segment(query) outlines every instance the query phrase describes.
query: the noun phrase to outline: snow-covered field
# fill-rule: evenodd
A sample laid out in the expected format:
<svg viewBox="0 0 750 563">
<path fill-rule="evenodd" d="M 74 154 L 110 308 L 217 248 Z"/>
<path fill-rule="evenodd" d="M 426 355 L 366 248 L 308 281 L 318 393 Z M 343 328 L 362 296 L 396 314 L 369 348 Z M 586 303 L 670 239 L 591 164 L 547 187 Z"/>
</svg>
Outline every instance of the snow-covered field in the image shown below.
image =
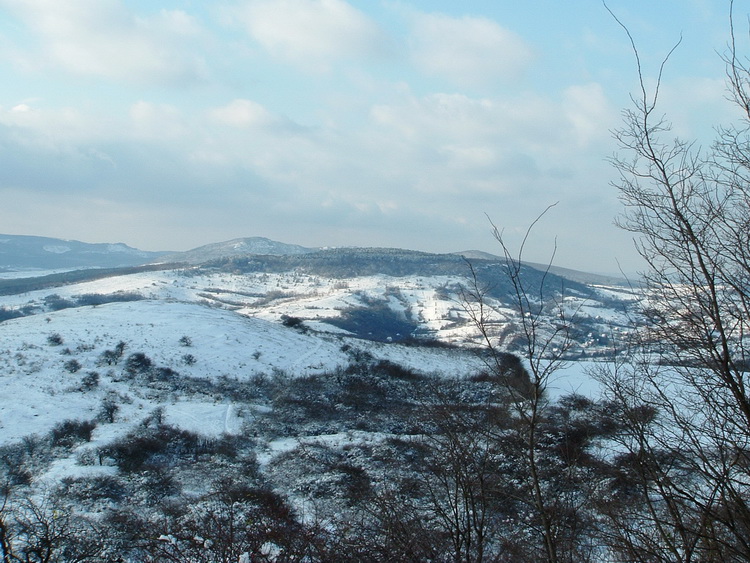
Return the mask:
<svg viewBox="0 0 750 563">
<path fill-rule="evenodd" d="M 470 373 L 480 368 L 480 362 L 470 353 L 453 350 L 415 348 L 361 341 L 333 335 L 298 331 L 274 322 L 204 305 L 167 300 L 142 300 L 122 303 L 110 303 L 94 307 L 78 307 L 0 322 L 0 443 L 17 440 L 29 434 L 42 433 L 62 420 L 92 418 L 106 397 L 116 395 L 122 397 L 120 418 L 123 424 L 136 423 L 157 407 L 165 407 L 166 419 L 186 428 L 210 434 L 237 431 L 242 425 L 232 407 L 219 399 L 216 403 L 161 397 L 151 389 L 134 386 L 123 373 L 123 365 L 108 365 L 101 360 L 103 352 L 114 349 L 120 341 L 126 343 L 124 357 L 140 352 L 150 358 L 155 366 L 169 367 L 190 378 L 213 380 L 222 378 L 245 381 L 260 374 L 271 375 L 281 373 L 294 377 L 331 372 L 348 364 L 350 358 L 341 348 L 346 344 L 355 345 L 371 354 L 426 373 Z M 81 380 L 91 372 L 99 373 L 99 384 L 93 389 L 81 391 Z M 117 289 L 138 287 L 138 284 L 119 284 Z M 50 343 L 57 336 L 62 340 L 58 345 Z"/>
<path fill-rule="evenodd" d="M 19 294 L 0 298 L 0 306 L 11 309 L 40 305 L 51 293 L 65 300 L 77 295 L 94 294 L 135 293 L 154 300 L 202 303 L 237 312 L 245 316 L 277 321 L 284 315 L 298 317 L 317 330 L 341 332 L 325 320 L 338 318 L 343 311 L 374 300 L 384 302 L 394 311 L 402 313 L 419 326 L 421 330 L 446 342 L 464 344 L 476 342 L 476 331 L 469 321 L 464 302 L 456 289 L 467 281 L 461 276 L 414 276 L 394 277 L 383 275 L 362 276 L 343 279 L 308 275 L 296 272 L 239 274 L 223 273 L 208 273 L 202 270 L 185 269 L 138 273 Z M 574 295 L 565 296 L 564 306 L 566 317 L 588 322 L 591 327 L 590 340 L 581 344 L 595 349 L 602 333 L 618 332 L 631 324 L 626 308 L 639 297 L 622 288 L 596 288 L 600 298 L 593 300 Z M 491 319 L 505 324 L 514 320 L 515 312 L 504 304 L 494 302 Z"/>
<path fill-rule="evenodd" d="M 198 268 L 121 275 L 0 297 L 0 476 L 12 486 L 12 514 L 23 519 L 35 506 L 52 522 L 65 511 L 94 525 L 116 550 L 139 529 L 139 546 L 133 544 L 129 561 L 142 561 L 140 548 L 158 554 L 166 541 L 177 550 L 197 542 L 206 558 L 206 538 L 219 538 L 219 532 L 206 530 L 209 520 L 190 519 L 218 515 L 253 533 L 260 514 L 282 515 L 287 506 L 297 524 L 316 528 L 322 522 L 348 522 L 373 493 L 386 500 L 393 491 L 420 495 L 419 483 L 429 478 L 432 456 L 448 444 L 433 440 L 436 427 L 474 413 L 503 432 L 513 426 L 510 389 L 523 389 L 523 377 L 507 355 L 507 386 L 498 384 L 470 312 L 476 304 L 462 299 L 461 275 L 324 277 L 297 272 L 236 274 Z M 637 297 L 616 288 L 602 288 L 600 295 L 584 299 L 582 291 L 565 296 L 561 308 L 535 320 L 541 339 L 567 324 L 575 338 L 575 357 L 553 373 L 547 389 L 551 401 L 573 393 L 594 399 L 602 392 L 589 373 L 598 366 L 595 362 L 628 327 L 627 306 Z M 487 301 L 487 325 L 496 341 L 509 349 L 524 320 L 498 290 Z M 289 529 L 255 551 L 278 552 Z M 518 483 L 518 468 L 502 467 Z M 568 401 L 583 406 L 579 416 L 586 416 L 586 401 Z M 169 560 L 210 560 L 176 555 Z M 244 511 L 234 514 L 236 494 Z M 195 533 L 179 535 L 181 525 Z"/>
<path fill-rule="evenodd" d="M 244 318 L 232 313 L 193 304 L 147 300 L 68 309 L 6 321 L 0 325 L 0 381 L 4 398 L 0 403 L 0 442 L 47 430 L 55 423 L 68 418 L 90 419 L 106 395 L 113 393 L 132 396 L 133 402 L 124 408 L 126 421 L 135 420 L 160 404 L 149 397 L 149 389 L 139 390 L 123 380 L 122 367 L 102 365 L 101 354 L 121 342 L 126 342 L 125 356 L 138 352 L 144 353 L 158 366 L 171 367 L 190 377 L 213 379 L 220 377 L 241 378 L 278 369 L 302 374 L 323 369 L 331 369 L 345 361 L 343 354 L 332 344 L 259 320 Z M 85 374 L 94 371 L 100 373 L 100 383 L 95 390 L 84 392 L 77 391 Z M 48 341 L 52 335 L 59 335 L 63 343 L 54 346 Z M 73 360 L 80 365 L 73 374 L 66 365 Z M 188 348 L 179 341 L 184 336 L 189 337 L 192 345 Z M 183 357 L 190 353 L 195 359 L 191 365 Z"/>
<path fill-rule="evenodd" d="M 418 373 L 463 378 L 481 372 L 484 364 L 470 347 L 416 347 L 357 339 L 326 321 L 375 299 L 444 341 L 465 344 L 475 342 L 476 333 L 453 289 L 462 281 L 458 276 L 392 278 L 387 276 L 368 276 L 341 280 L 293 273 L 239 275 L 178 270 L 125 275 L 0 298 L 0 306 L 8 310 L 34 310 L 36 314 L 0 322 L 0 446 L 17 443 L 29 437 L 45 435 L 65 421 L 101 420 L 106 405 L 116 405 L 116 415 L 106 424 L 96 424 L 90 440 L 74 448 L 68 457 L 56 459 L 38 479 L 55 482 L 65 477 L 112 473 L 112 466 L 91 463 L 95 452 L 155 416 L 173 426 L 211 438 L 249 432 L 268 411 L 268 404 L 238 403 L 219 391 L 222 385 L 236 389 L 262 378 L 329 377 L 350 365 L 354 356 L 364 354 L 373 361 L 386 360 Z M 549 389 L 552 399 L 571 392 L 595 397 L 599 388 L 588 375 L 586 362 L 573 362 L 553 375 Z M 623 311 L 568 296 L 565 308 L 604 326 L 618 327 L 626 321 Z M 52 310 L 49 305 L 51 296 L 63 301 L 89 294 L 138 296 L 135 300 Z M 266 444 L 261 462 L 297 446 L 302 438 L 277 438 Z M 159 375 L 147 380 L 127 368 L 127 360 L 133 355 L 146 357 Z M 513 311 L 498 305 L 495 320 L 502 324 L 513 320 Z M 303 331 L 283 325 L 282 318 L 299 317 L 304 323 Z M 630 299 L 626 293 L 607 290 L 610 301 Z M 121 346 L 120 356 L 112 360 L 112 352 Z"/>
</svg>

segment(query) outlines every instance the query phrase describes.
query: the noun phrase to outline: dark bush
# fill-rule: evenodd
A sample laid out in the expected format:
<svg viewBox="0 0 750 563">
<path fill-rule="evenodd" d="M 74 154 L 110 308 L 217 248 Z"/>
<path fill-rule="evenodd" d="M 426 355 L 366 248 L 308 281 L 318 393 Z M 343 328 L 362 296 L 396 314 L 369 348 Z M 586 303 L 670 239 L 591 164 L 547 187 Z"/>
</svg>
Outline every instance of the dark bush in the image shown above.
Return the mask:
<svg viewBox="0 0 750 563">
<path fill-rule="evenodd" d="M 127 493 L 126 489 L 122 482 L 116 477 L 107 475 L 75 478 L 73 477 L 67 477 L 62 480 L 63 492 L 70 498 L 82 501 L 89 500 L 97 500 L 104 499 L 118 502 L 124 499 Z"/>
<path fill-rule="evenodd" d="M 361 467 L 356 466 L 346 462 L 341 462 L 332 468 L 339 474 L 338 485 L 344 489 L 344 494 L 351 505 L 355 505 L 372 494 L 372 486 L 371 479 L 366 470 Z"/>
<path fill-rule="evenodd" d="M 180 375 L 177 371 L 171 368 L 167 367 L 158 367 L 158 368 L 151 370 L 152 378 L 153 380 L 174 383 L 176 382 Z"/>
<path fill-rule="evenodd" d="M 100 377 L 99 373 L 95 371 L 91 371 L 86 374 L 82 379 L 79 389 L 82 391 L 88 391 L 98 387 L 99 383 Z"/>
<path fill-rule="evenodd" d="M 173 496 L 179 494 L 181 490 L 181 485 L 170 472 L 168 467 L 159 465 L 150 465 L 148 473 L 143 480 L 141 488 L 145 493 L 150 503 L 155 503 L 161 501 L 167 497 Z"/>
<path fill-rule="evenodd" d="M 113 350 L 105 350 L 100 357 L 100 364 L 104 364 L 109 365 L 117 364 L 118 360 L 117 356 Z"/>
<path fill-rule="evenodd" d="M 96 422 L 92 421 L 66 420 L 54 426 L 50 433 L 52 446 L 68 447 L 72 447 L 79 443 L 91 441 L 92 433 L 96 426 Z"/>
<path fill-rule="evenodd" d="M 273 414 L 290 421 L 295 420 L 309 420 L 322 421 L 334 419 L 336 408 L 333 397 L 327 392 L 326 383 L 320 376 L 311 375 L 304 377 L 291 379 L 278 389 L 278 393 L 273 398 L 274 407 L 278 409 L 278 413 Z"/>
<path fill-rule="evenodd" d="M 126 360 L 125 365 L 125 371 L 132 376 L 145 373 L 152 367 L 153 363 L 151 359 L 142 352 L 132 353 Z"/>
<path fill-rule="evenodd" d="M 141 300 L 146 298 L 138 292 L 117 292 L 110 294 L 100 294 L 92 293 L 75 296 L 76 305 L 81 306 L 93 306 L 115 302 L 125 302 Z"/>
<path fill-rule="evenodd" d="M 372 366 L 371 371 L 374 373 L 388 377 L 403 380 L 415 380 L 424 379 L 423 375 L 411 369 L 403 367 L 399 364 L 386 360 L 380 360 Z"/>
<path fill-rule="evenodd" d="M 196 460 L 199 454 L 207 452 L 206 442 L 194 433 L 166 425 L 161 425 L 155 428 L 151 427 L 147 428 L 142 427 L 101 450 L 101 456 L 112 458 L 122 471 L 130 473 L 140 471 L 175 466 L 181 461 Z"/>
<path fill-rule="evenodd" d="M 106 350 L 101 354 L 100 358 L 100 362 L 103 364 L 110 365 L 117 364 L 124 354 L 124 351 L 126 347 L 126 342 L 121 341 L 111 350 Z"/>
<path fill-rule="evenodd" d="M 71 373 L 75 373 L 79 371 L 82 367 L 79 361 L 75 359 L 71 359 L 64 363 L 64 367 L 67 371 Z"/>
<path fill-rule="evenodd" d="M 357 409 L 366 409 L 369 411 L 380 411 L 388 408 L 389 403 L 388 398 L 388 388 L 383 379 L 367 374 L 350 374 L 343 378 L 341 382 L 341 390 L 336 398 L 336 402 Z"/>
<path fill-rule="evenodd" d="M 47 341 L 50 346 L 58 346 L 62 345 L 64 341 L 62 336 L 58 333 L 53 333 L 47 337 Z"/>
<path fill-rule="evenodd" d="M 282 318 L 282 324 L 287 327 L 294 328 L 303 328 L 303 320 L 297 317 L 282 315 L 281 320 Z"/>
<path fill-rule="evenodd" d="M 29 459 L 37 445 L 37 441 L 35 437 L 27 437 L 32 446 L 26 449 L 26 438 L 23 444 L 15 444 L 0 447 L 0 496 L 9 487 L 20 485 L 27 485 L 31 483 L 33 477 L 33 473 L 29 467 Z"/>
<path fill-rule="evenodd" d="M 44 302 L 47 307 L 52 310 L 60 310 L 68 308 L 75 307 L 77 304 L 73 301 L 63 298 L 56 294 L 52 294 L 45 297 Z"/>
<path fill-rule="evenodd" d="M 119 406 L 116 402 L 111 399 L 103 399 L 99 412 L 97 415 L 97 420 L 108 423 L 114 423 L 116 415 L 119 410 Z"/>
<path fill-rule="evenodd" d="M 494 351 L 485 358 L 485 364 L 492 368 L 475 374 L 470 377 L 470 381 L 475 382 L 482 382 L 495 383 L 506 389 L 511 390 L 524 396 L 528 396 L 532 392 L 531 387 L 531 380 L 528 372 L 524 366 L 521 358 L 516 355 L 511 353 L 499 352 Z"/>
<path fill-rule="evenodd" d="M 24 315 L 21 311 L 7 308 L 5 307 L 0 307 L 0 322 L 1 322 L 15 318 L 23 317 Z"/>
</svg>

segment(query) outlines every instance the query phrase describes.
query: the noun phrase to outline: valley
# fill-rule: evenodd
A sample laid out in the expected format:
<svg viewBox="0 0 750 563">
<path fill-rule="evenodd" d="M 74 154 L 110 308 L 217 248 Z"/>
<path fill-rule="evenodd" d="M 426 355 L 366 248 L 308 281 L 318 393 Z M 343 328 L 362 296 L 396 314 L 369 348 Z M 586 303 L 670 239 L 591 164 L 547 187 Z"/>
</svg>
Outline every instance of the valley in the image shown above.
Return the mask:
<svg viewBox="0 0 750 563">
<path fill-rule="evenodd" d="M 338 541 L 357 542 L 363 559 L 386 557 L 368 536 L 396 519 L 392 495 L 398 491 L 404 518 L 437 518 L 442 508 L 428 488 L 445 478 L 435 461 L 449 452 L 445 430 L 481 423 L 509 437 L 515 430 L 514 401 L 526 395 L 523 323 L 498 261 L 425 254 L 391 249 L 336 249 L 289 255 L 233 255 L 198 264 L 180 263 L 20 278 L 6 274 L 19 287 L 0 299 L 0 471 L 8 493 L 0 521 L 32 511 L 41 523 L 64 513 L 68 526 L 60 546 L 92 544 L 99 560 L 216 561 L 215 545 L 230 543 L 234 559 L 250 552 L 263 560 L 349 560 L 352 547 Z M 593 406 L 599 392 L 587 369 L 624 346 L 637 293 L 623 286 L 588 285 L 524 266 L 525 277 L 538 283 L 544 299 L 532 299 L 536 336 L 549 341 L 550 360 L 565 359 L 549 381 L 548 398 L 559 412 L 548 420 L 550 437 L 562 429 L 554 416 L 584 416 L 595 426 L 615 415 Z M 525 464 L 514 448 L 502 447 L 469 473 L 518 479 L 516 495 L 528 495 Z M 522 510 L 496 524 L 495 534 L 514 533 L 524 527 Z M 221 534 L 249 519 L 259 524 L 231 540 Z M 422 556 L 449 539 L 435 536 Z M 483 307 L 483 336 L 476 323 L 477 306 Z M 28 529 L 27 545 L 44 540 Z M 473 458 L 478 442 L 459 455 Z M 499 474 L 490 467 L 497 463 L 506 466 Z M 94 542 L 93 530 L 108 541 Z M 309 555 L 314 546 L 325 555 Z M 490 334 L 492 349 L 483 341 Z"/>
</svg>

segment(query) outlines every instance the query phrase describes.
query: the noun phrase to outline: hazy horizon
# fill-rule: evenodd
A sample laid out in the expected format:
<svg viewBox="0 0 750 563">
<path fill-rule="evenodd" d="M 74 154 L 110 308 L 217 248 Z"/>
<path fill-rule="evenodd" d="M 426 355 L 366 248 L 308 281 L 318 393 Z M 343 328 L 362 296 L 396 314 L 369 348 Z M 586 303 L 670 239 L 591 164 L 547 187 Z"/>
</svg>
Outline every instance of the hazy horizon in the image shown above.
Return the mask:
<svg viewBox="0 0 750 563">
<path fill-rule="evenodd" d="M 93 242 L 121 242 L 143 250 L 181 250 L 253 235 L 302 246 L 398 247 L 429 252 L 501 251 L 492 235 L 490 219 L 516 250 L 529 226 L 549 205 L 557 203 L 537 225 L 526 247 L 525 260 L 561 266 L 591 272 L 635 271 L 641 266 L 630 237 L 612 223 L 622 210 L 612 183 L 618 175 L 608 161 L 617 148 L 611 134 L 638 83 L 635 62 L 628 38 L 601 3 L 540 1 L 532 6 L 508 2 L 289 0 L 229 0 L 217 2 L 121 0 L 0 0 L 0 192 L 4 208 L 1 232 Z M 645 77 L 651 82 L 666 54 L 682 36 L 682 43 L 666 67 L 661 92 L 664 113 L 674 122 L 674 134 L 709 145 L 713 125 L 731 122 L 733 108 L 725 99 L 724 65 L 720 57 L 729 39 L 728 5 L 700 0 L 653 2 L 613 0 L 607 4 L 629 28 L 639 48 Z"/>
</svg>

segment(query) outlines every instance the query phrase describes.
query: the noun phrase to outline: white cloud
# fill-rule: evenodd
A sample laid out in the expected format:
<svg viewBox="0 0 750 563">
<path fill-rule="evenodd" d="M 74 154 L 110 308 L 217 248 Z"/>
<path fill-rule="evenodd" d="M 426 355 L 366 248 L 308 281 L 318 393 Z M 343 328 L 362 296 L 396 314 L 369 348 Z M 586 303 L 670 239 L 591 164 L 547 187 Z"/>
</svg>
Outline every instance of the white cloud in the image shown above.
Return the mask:
<svg viewBox="0 0 750 563">
<path fill-rule="evenodd" d="M 610 132 L 618 123 L 620 113 L 614 109 L 608 101 L 600 84 L 593 83 L 585 85 L 576 85 L 568 87 L 564 92 L 563 110 L 572 127 L 572 138 L 580 149 L 589 145 L 594 141 L 612 137 Z"/>
<path fill-rule="evenodd" d="M 75 108 L 69 107 L 50 109 L 27 103 L 20 103 L 7 110 L 0 108 L 0 124 L 7 127 L 15 142 L 25 146 L 34 146 L 54 151 L 71 151 L 79 142 L 86 142 L 91 139 L 106 136 L 111 123 L 87 114 Z"/>
<path fill-rule="evenodd" d="M 485 98 L 479 99 L 460 94 L 448 94 L 440 93 L 422 97 L 406 96 L 397 103 L 374 106 L 370 112 L 373 122 L 391 133 L 400 141 L 414 147 L 425 148 L 429 147 L 438 152 L 466 158 L 467 165 L 473 162 L 486 164 L 489 155 L 518 150 L 539 153 L 542 148 L 549 149 L 566 137 L 566 133 L 559 130 L 563 120 L 561 108 L 548 99 L 531 95 L 520 96 L 514 99 Z"/>
<path fill-rule="evenodd" d="M 173 141 L 178 140 L 183 140 L 191 134 L 190 127 L 183 119 L 181 112 L 174 106 L 167 104 L 156 104 L 144 101 L 138 101 L 130 107 L 129 115 L 135 136 L 139 138 L 157 139 Z"/>
<path fill-rule="evenodd" d="M 141 100 L 130 105 L 126 114 L 111 113 L 105 116 L 73 107 L 50 108 L 40 104 L 20 103 L 7 110 L 0 107 L 0 124 L 9 127 L 17 141 L 25 145 L 45 147 L 49 150 L 67 150 L 76 147 L 75 151 L 90 153 L 88 148 L 91 143 L 125 143 L 147 139 L 181 146 L 195 136 L 199 130 L 175 105 L 154 103 Z"/>
<path fill-rule="evenodd" d="M 660 97 L 659 102 L 661 111 L 665 112 L 667 119 L 672 125 L 672 135 L 685 139 L 697 138 L 703 140 L 715 138 L 715 127 L 720 124 L 729 125 L 744 117 L 740 107 L 728 101 L 727 83 L 725 78 L 702 78 L 690 77 L 666 81 L 660 89 Z"/>
<path fill-rule="evenodd" d="M 50 66 L 60 67 L 75 74 L 100 76 L 135 83 L 166 83 L 200 80 L 207 74 L 203 60 L 190 46 L 203 34 L 197 22 L 185 12 L 177 10 L 163 10 L 149 17 L 139 17 L 129 12 L 125 5 L 117 0 L 0 0 L 0 7 L 5 6 L 25 23 L 37 36 L 41 49 L 41 53 L 17 55 L 24 65 L 44 68 Z"/>
<path fill-rule="evenodd" d="M 460 18 L 454 18 L 446 15 L 417 13 L 413 15 L 412 60 L 425 73 L 442 76 L 461 86 L 472 86 L 516 79 L 533 60 L 533 50 L 519 35 L 486 18 L 465 16 Z"/>
<path fill-rule="evenodd" d="M 376 55 L 382 48 L 383 37 L 377 25 L 361 12 L 342 0 L 250 0 L 232 14 L 259 44 L 274 56 L 300 67 L 317 72 L 327 70 L 333 61 L 344 58 Z"/>
<path fill-rule="evenodd" d="M 240 128 L 257 127 L 261 127 L 270 125 L 278 121 L 265 107 L 258 103 L 251 100 L 243 99 L 237 99 L 224 106 L 209 111 L 209 117 L 214 121 L 222 124 Z"/>
</svg>

